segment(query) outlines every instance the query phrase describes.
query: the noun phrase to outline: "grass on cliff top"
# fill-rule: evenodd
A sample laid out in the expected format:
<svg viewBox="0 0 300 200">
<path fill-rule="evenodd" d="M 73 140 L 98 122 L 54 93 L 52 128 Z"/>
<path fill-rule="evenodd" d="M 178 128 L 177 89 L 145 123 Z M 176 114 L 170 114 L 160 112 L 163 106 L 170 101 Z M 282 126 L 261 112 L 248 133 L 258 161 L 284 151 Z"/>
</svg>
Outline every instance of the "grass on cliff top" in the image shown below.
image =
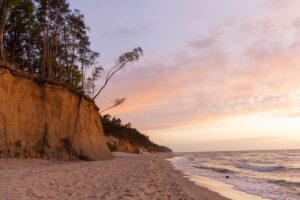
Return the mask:
<svg viewBox="0 0 300 200">
<path fill-rule="evenodd" d="M 121 120 L 114 117 L 113 118 L 109 115 L 106 115 L 102 117 L 102 121 L 104 132 L 106 136 L 113 136 L 123 140 L 127 141 L 132 144 L 140 147 L 144 147 L 148 152 L 171 152 L 172 150 L 166 147 L 156 144 L 149 139 L 149 137 L 144 134 L 140 133 L 139 131 L 134 128 L 131 127 L 133 126 L 129 123 L 125 125 L 123 125 Z"/>
</svg>

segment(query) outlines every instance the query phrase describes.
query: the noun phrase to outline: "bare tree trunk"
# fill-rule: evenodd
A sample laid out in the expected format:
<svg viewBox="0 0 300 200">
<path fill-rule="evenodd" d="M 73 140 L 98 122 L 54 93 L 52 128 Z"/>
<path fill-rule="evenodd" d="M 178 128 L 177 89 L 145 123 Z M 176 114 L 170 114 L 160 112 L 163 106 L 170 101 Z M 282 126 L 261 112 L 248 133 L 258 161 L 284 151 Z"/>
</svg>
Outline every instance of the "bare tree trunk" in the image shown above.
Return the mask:
<svg viewBox="0 0 300 200">
<path fill-rule="evenodd" d="M 45 78 L 46 78 L 46 71 L 47 55 L 47 34 L 46 36 L 47 32 L 47 1 L 43 1 L 42 3 L 43 15 L 43 46 L 42 53 L 43 51 L 42 60 L 42 77 Z"/>
<path fill-rule="evenodd" d="M 51 79 L 52 77 L 52 71 L 51 54 L 51 46 L 49 42 L 49 31 L 51 27 L 51 21 L 47 21 L 46 32 L 46 79 Z"/>
<path fill-rule="evenodd" d="M 2 33 L 0 33 L 0 60 L 1 60 L 5 62 L 4 47 L 4 40 L 3 42 L 4 38 L 4 34 Z"/>
<path fill-rule="evenodd" d="M 73 87 L 74 77 L 75 60 L 75 38 L 74 34 L 72 34 L 72 38 L 73 36 L 72 41 L 73 39 L 72 44 L 72 64 L 71 73 L 70 82 L 70 86 Z"/>
<path fill-rule="evenodd" d="M 6 61 L 5 60 L 4 43 L 5 25 L 6 27 L 7 19 L 8 19 L 11 12 L 11 8 L 6 7 L 6 1 L 3 1 L 3 5 L 0 22 L 0 60 Z"/>
<path fill-rule="evenodd" d="M 62 75 L 61 58 L 62 57 L 58 57 L 58 63 L 57 67 L 56 71 L 57 69 L 56 74 L 56 79 L 59 78 L 59 81 L 61 81 Z M 57 76 L 58 73 L 58 77 Z"/>
<path fill-rule="evenodd" d="M 85 76 L 84 67 L 82 54 L 80 59 L 81 61 L 81 80 L 82 90 L 84 93 L 84 86 Z"/>
<path fill-rule="evenodd" d="M 58 57 L 58 37 L 59 33 L 58 35 L 59 24 L 58 26 L 59 23 L 57 19 L 57 15 L 56 17 L 56 21 L 55 32 L 55 44 L 54 48 L 55 48 L 53 55 L 54 54 L 55 63 L 56 61 L 54 68 L 55 66 L 54 71 L 54 77 L 56 80 L 56 77 L 58 72 L 58 68 L 60 65 L 60 59 Z"/>
<path fill-rule="evenodd" d="M 66 35 L 67 33 L 66 26 L 64 23 L 64 39 L 65 53 L 65 57 L 66 67 L 68 72 L 67 76 L 70 77 L 70 73 L 71 74 L 69 65 L 68 52 L 67 39 Z"/>
<path fill-rule="evenodd" d="M 16 40 L 17 42 L 16 37 L 17 39 L 16 31 L 14 31 L 13 39 L 14 37 L 11 51 L 9 54 L 10 56 L 10 61 L 13 66 L 15 66 L 15 62 L 16 64 L 15 60 L 16 56 L 15 57 L 16 47 Z"/>
<path fill-rule="evenodd" d="M 30 69 L 30 73 L 33 74 L 33 69 L 32 54 L 32 28 L 30 23 L 29 39 L 28 40 L 28 48 L 27 52 L 28 62 Z"/>
<path fill-rule="evenodd" d="M 121 64 L 114 66 L 108 73 L 105 79 L 105 81 L 101 88 L 99 89 L 97 93 L 92 99 L 95 101 L 95 100 L 101 93 L 105 88 L 107 85 L 110 79 L 119 71 L 124 67 L 126 63 L 121 63 Z"/>
</svg>

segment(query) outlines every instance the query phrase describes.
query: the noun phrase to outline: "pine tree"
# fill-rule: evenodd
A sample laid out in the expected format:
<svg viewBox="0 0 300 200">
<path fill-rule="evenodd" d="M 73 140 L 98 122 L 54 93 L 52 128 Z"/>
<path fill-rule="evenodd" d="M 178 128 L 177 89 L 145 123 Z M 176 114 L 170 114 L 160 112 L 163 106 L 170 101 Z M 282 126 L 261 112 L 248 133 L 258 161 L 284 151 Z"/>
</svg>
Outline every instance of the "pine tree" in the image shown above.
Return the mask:
<svg viewBox="0 0 300 200">
<path fill-rule="evenodd" d="M 54 80 L 63 83 L 76 90 L 87 94 L 95 100 L 102 92 L 112 77 L 122 69 L 129 63 L 138 60 L 143 53 L 141 48 L 137 48 L 121 55 L 114 66 L 108 72 L 104 78 L 104 84 L 99 88 L 96 87 L 98 79 L 102 77 L 103 67 L 98 64 L 99 53 L 94 51 L 91 47 L 91 43 L 88 36 L 89 27 L 85 23 L 84 16 L 77 9 L 72 11 L 67 0 L 0 0 L 0 61 L 9 62 L 16 70 L 21 70 L 38 78 L 45 80 Z"/>
</svg>

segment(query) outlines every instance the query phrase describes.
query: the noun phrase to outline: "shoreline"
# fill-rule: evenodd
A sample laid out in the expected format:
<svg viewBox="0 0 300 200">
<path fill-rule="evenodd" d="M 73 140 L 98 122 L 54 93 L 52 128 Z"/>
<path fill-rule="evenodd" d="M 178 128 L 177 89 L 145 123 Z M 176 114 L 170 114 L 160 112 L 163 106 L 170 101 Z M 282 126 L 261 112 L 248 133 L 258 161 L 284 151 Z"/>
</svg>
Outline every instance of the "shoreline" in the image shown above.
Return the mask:
<svg viewBox="0 0 300 200">
<path fill-rule="evenodd" d="M 181 157 L 183 155 L 175 155 L 175 156 L 167 160 L 170 162 L 174 169 L 180 171 L 184 177 L 190 181 L 195 183 L 198 186 L 206 188 L 211 191 L 215 192 L 226 198 L 230 199 L 231 200 L 241 200 L 239 199 L 248 200 L 270 200 L 261 196 L 251 194 L 241 190 L 237 189 L 233 186 L 227 183 L 211 178 L 205 176 L 197 175 L 194 174 L 184 170 L 179 166 L 177 166 L 173 161 Z"/>
<path fill-rule="evenodd" d="M 229 200 L 217 193 L 198 185 L 184 177 L 184 174 L 174 168 L 170 162 L 166 160 L 175 156 L 174 154 L 148 154 L 144 155 L 116 154 L 116 157 L 110 160 L 90 162 L 78 161 L 60 161 L 33 159 L 18 160 L 14 159 L 0 160 L 0 196 L 4 199 L 105 199 L 111 200 L 118 199 L 187 199 L 203 200 L 207 199 L 212 200 Z"/>
</svg>

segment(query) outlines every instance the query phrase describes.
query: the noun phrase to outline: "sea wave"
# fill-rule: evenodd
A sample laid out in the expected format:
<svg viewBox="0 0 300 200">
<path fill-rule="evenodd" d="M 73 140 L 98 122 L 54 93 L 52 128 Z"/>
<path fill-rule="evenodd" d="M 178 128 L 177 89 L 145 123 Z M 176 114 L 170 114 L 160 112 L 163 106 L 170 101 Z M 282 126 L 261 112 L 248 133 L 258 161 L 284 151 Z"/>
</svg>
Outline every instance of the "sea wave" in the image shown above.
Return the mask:
<svg viewBox="0 0 300 200">
<path fill-rule="evenodd" d="M 272 183 L 279 185 L 287 187 L 300 187 L 300 182 L 292 182 L 284 180 L 271 180 L 267 182 Z"/>
<path fill-rule="evenodd" d="M 192 166 L 199 169 L 206 169 L 214 171 L 219 173 L 230 174 L 236 173 L 235 171 L 223 168 L 212 167 L 202 166 Z"/>
<path fill-rule="evenodd" d="M 179 158 L 173 160 L 174 164 L 178 169 L 183 171 L 190 175 L 208 177 L 215 180 L 221 181 L 232 186 L 238 190 L 255 195 L 261 196 L 267 199 L 280 200 L 300 200 L 300 164 L 299 159 L 300 151 L 288 151 L 273 151 L 235 152 L 215 152 L 186 154 Z"/>
<path fill-rule="evenodd" d="M 283 166 L 276 166 L 278 165 L 272 166 L 268 166 L 256 165 L 243 162 L 237 162 L 236 164 L 235 162 L 235 167 L 243 169 L 246 169 L 259 172 L 268 172 L 280 170 L 284 170 L 286 168 Z"/>
</svg>

